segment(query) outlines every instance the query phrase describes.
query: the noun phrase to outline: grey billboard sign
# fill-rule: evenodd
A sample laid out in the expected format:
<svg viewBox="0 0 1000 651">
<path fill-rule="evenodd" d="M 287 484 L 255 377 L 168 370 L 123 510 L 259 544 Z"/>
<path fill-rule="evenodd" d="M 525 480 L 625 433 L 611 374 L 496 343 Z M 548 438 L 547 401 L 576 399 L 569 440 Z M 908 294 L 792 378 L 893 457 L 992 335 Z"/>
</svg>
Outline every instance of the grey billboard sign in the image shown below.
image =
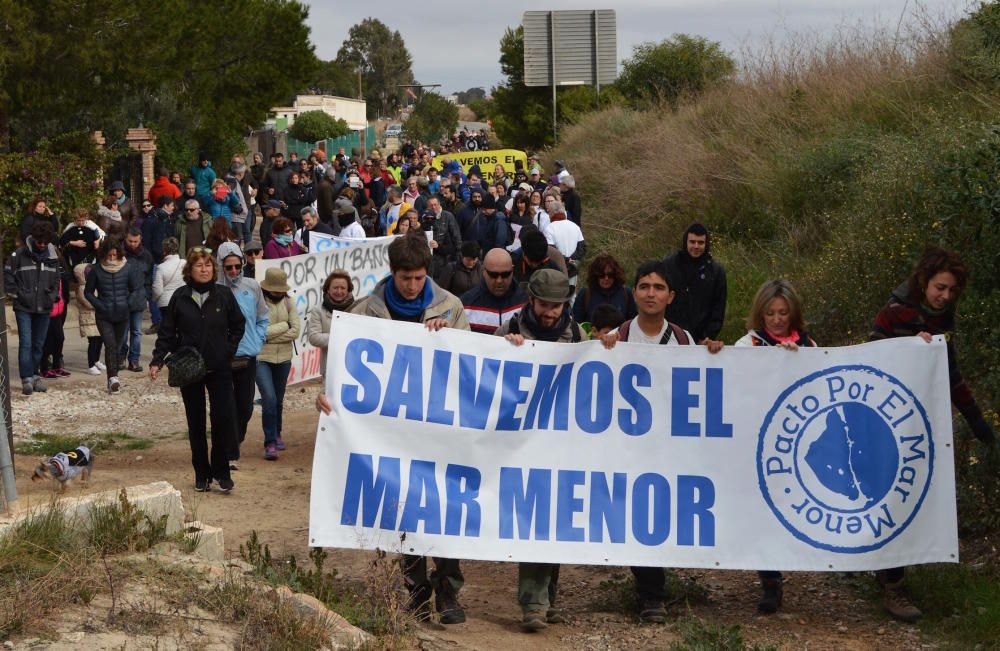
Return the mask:
<svg viewBox="0 0 1000 651">
<path fill-rule="evenodd" d="M 615 10 L 567 10 L 563 11 L 528 11 L 523 13 L 524 43 L 524 84 L 529 87 L 540 86 L 591 85 L 599 87 L 613 83 L 617 77 L 617 48 L 616 15 Z"/>
</svg>

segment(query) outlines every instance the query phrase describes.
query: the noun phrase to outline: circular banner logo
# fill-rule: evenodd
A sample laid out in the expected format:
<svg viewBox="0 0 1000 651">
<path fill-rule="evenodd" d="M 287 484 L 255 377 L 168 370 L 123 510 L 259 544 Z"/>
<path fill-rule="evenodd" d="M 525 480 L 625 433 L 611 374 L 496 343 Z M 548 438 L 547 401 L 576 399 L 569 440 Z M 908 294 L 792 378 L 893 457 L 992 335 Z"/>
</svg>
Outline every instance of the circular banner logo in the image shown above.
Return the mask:
<svg viewBox="0 0 1000 651">
<path fill-rule="evenodd" d="M 784 390 L 768 413 L 760 430 L 757 454 L 758 479 L 763 496 L 779 520 L 796 537 L 814 547 L 844 553 L 860 553 L 878 549 L 900 534 L 917 514 L 930 485 L 934 456 L 931 426 L 922 405 L 908 388 L 895 378 L 867 365 L 831 367 L 799 380 Z"/>
</svg>

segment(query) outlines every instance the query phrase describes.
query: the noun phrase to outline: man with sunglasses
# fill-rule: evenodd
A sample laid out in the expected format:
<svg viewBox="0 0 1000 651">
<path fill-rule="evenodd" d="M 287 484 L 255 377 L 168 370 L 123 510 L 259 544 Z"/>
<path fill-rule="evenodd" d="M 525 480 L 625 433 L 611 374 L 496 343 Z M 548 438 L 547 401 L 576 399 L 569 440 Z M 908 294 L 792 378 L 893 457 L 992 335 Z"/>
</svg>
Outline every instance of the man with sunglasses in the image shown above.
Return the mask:
<svg viewBox="0 0 1000 651">
<path fill-rule="evenodd" d="M 528 301 L 528 296 L 520 284 L 513 282 L 514 265 L 510 254 L 504 248 L 494 248 L 487 253 L 482 264 L 482 281 L 476 286 L 464 293 L 461 298 L 471 328 L 474 332 L 493 334 L 498 328 L 517 315 Z"/>
<path fill-rule="evenodd" d="M 184 214 L 177 221 L 175 228 L 175 234 L 179 243 L 179 254 L 181 258 L 185 258 L 188 250 L 201 245 L 207 237 L 210 229 L 210 222 L 205 213 L 201 210 L 199 202 L 194 199 L 188 199 L 184 205 Z"/>
</svg>

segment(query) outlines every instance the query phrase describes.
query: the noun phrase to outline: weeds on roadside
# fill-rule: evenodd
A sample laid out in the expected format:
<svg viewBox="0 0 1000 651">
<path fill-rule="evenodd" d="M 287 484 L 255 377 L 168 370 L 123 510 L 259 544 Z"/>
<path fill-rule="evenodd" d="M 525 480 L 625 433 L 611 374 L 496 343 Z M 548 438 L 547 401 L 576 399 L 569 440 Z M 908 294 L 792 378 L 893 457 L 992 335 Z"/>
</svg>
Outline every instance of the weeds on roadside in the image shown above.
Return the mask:
<svg viewBox="0 0 1000 651">
<path fill-rule="evenodd" d="M 957 648 L 1000 649 L 1000 571 L 997 567 L 950 564 L 920 566 L 908 569 L 906 581 L 915 602 L 925 613 L 919 627 L 925 632 Z"/>
<path fill-rule="evenodd" d="M 617 574 L 610 579 L 604 580 L 599 583 L 594 597 L 589 604 L 590 609 L 600 612 L 608 612 L 635 615 L 639 609 L 638 597 L 635 582 L 631 575 Z M 672 570 L 667 569 L 664 589 L 668 597 L 668 605 L 681 603 L 686 605 L 705 604 L 709 599 L 709 590 L 693 578 L 680 576 Z"/>
<path fill-rule="evenodd" d="M 396 646 L 412 625 L 412 617 L 405 609 L 401 596 L 402 578 L 399 564 L 383 551 L 377 549 L 368 569 L 364 585 L 352 586 L 336 581 L 336 569 L 325 570 L 326 551 L 321 548 L 313 548 L 308 556 L 314 568 L 304 570 L 292 554 L 283 561 L 277 561 L 272 557 L 269 545 L 261 543 L 256 531 L 252 531 L 246 543 L 240 546 L 240 557 L 250 565 L 255 576 L 276 585 L 285 585 L 294 591 L 312 595 L 354 625 L 381 638 L 390 646 Z"/>
<path fill-rule="evenodd" d="M 39 433 L 32 435 L 30 439 L 16 443 L 14 449 L 16 454 L 35 456 L 52 456 L 60 452 L 72 450 L 82 444 L 87 445 L 95 453 L 111 450 L 140 450 L 149 448 L 152 444 L 152 440 L 141 438 L 135 438 L 126 433 L 118 432 L 108 432 L 83 435 L 70 435 Z"/>
<path fill-rule="evenodd" d="M 777 651 L 777 647 L 748 642 L 744 639 L 740 625 L 726 626 L 707 623 L 697 618 L 693 617 L 679 622 L 676 626 L 680 639 L 673 641 L 669 647 L 669 651 Z"/>
</svg>

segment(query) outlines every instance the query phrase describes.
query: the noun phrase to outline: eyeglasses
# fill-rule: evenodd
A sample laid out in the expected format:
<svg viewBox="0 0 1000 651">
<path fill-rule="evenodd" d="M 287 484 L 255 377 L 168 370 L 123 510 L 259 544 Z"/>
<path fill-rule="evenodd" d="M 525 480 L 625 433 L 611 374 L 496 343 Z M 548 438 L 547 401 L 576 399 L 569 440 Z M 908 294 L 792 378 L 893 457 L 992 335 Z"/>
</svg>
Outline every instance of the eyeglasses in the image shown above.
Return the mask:
<svg viewBox="0 0 1000 651">
<path fill-rule="evenodd" d="M 205 253 L 209 254 L 213 254 L 213 249 L 208 247 L 202 246 L 198 246 L 189 248 L 189 252 Z"/>
<path fill-rule="evenodd" d="M 511 270 L 499 272 L 487 270 L 485 270 L 486 275 L 493 279 L 505 279 L 511 277 L 513 271 Z"/>
<path fill-rule="evenodd" d="M 230 264 L 228 265 L 224 265 L 224 269 L 227 270 L 238 270 L 240 269 L 242 265 L 238 264 Z"/>
<path fill-rule="evenodd" d="M 198 208 L 186 208 L 186 211 L 189 212 L 199 212 L 200 209 Z"/>
<path fill-rule="evenodd" d="M 148 203 L 143 203 L 142 206 L 144 208 L 148 208 L 152 207 L 152 204 Z"/>
</svg>

